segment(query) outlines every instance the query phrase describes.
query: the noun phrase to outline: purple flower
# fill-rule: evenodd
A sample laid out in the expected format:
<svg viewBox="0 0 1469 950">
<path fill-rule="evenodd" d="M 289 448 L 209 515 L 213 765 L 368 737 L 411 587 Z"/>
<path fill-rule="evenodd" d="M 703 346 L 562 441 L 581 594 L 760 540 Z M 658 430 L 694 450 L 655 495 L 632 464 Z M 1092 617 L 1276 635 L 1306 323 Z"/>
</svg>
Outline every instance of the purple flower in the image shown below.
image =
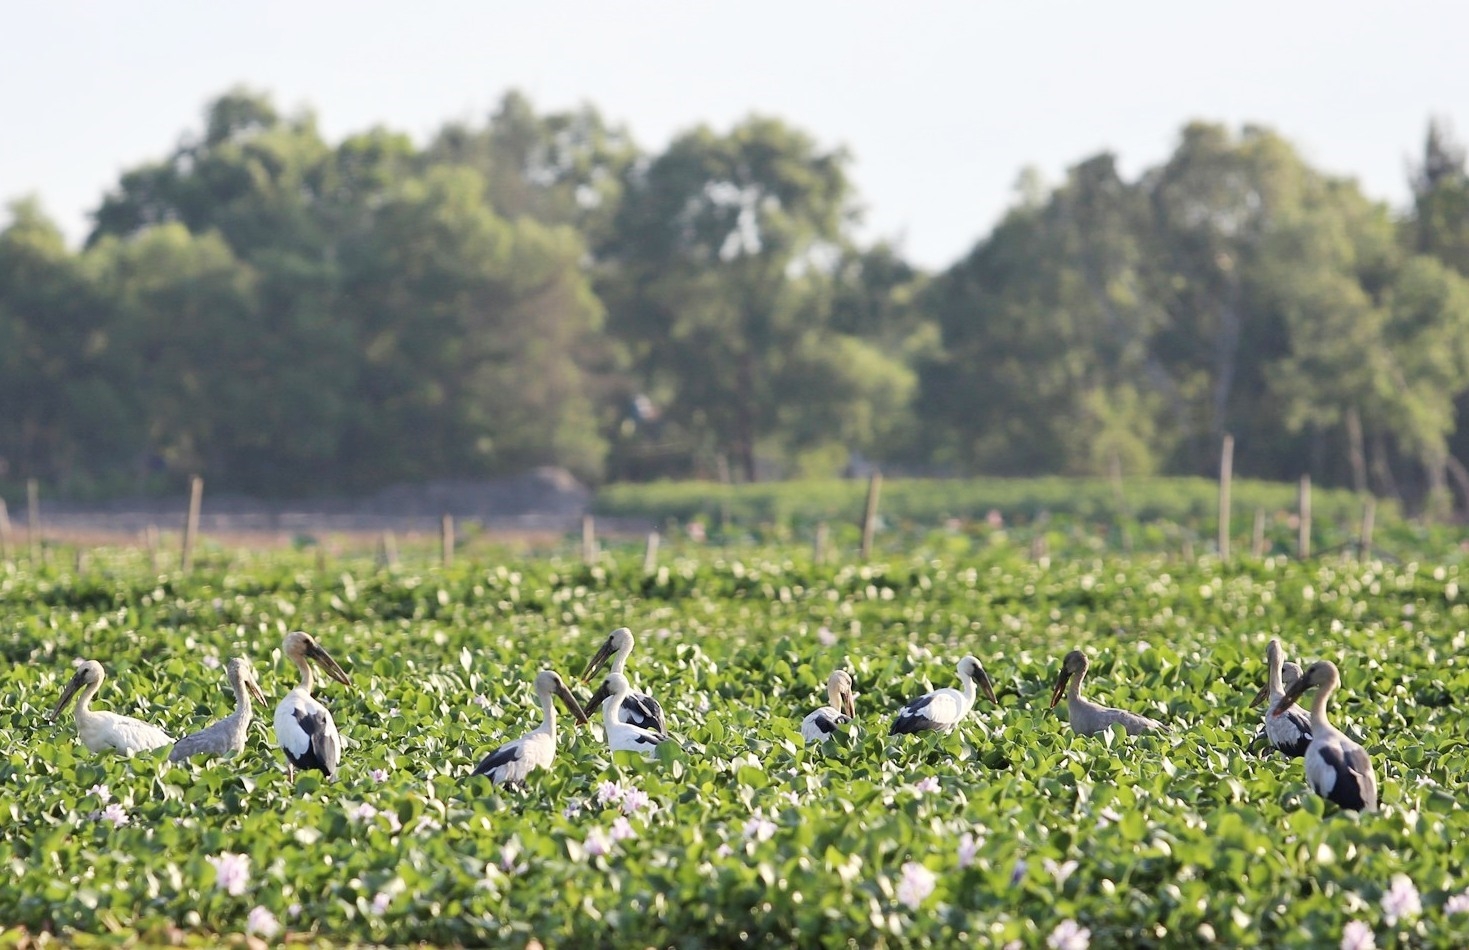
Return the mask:
<svg viewBox="0 0 1469 950">
<path fill-rule="evenodd" d="M 215 656 L 207 654 L 202 657 L 201 663 L 207 668 L 212 670 L 220 668 L 220 660 Z"/>
<path fill-rule="evenodd" d="M 389 774 L 386 770 L 379 768 L 374 768 L 369 774 L 373 781 L 379 784 L 387 780 Z"/>
<path fill-rule="evenodd" d="M 255 906 L 248 915 L 245 929 L 248 934 L 256 934 L 267 939 L 273 938 L 280 931 L 281 926 L 278 920 L 269 910 L 262 906 Z"/>
<path fill-rule="evenodd" d="M 1340 946 L 1342 950 L 1375 950 L 1375 939 L 1371 928 L 1363 922 L 1354 920 L 1347 923 L 1343 929 Z"/>
<path fill-rule="evenodd" d="M 715 856 L 722 859 L 728 857 L 733 853 L 733 849 L 728 842 L 723 842 L 715 851 Z"/>
<path fill-rule="evenodd" d="M 635 837 L 635 832 L 628 819 L 624 816 L 618 816 L 614 821 L 611 827 L 610 836 L 613 841 L 620 841 Z"/>
<path fill-rule="evenodd" d="M 826 626 L 822 625 L 816 632 L 815 636 L 819 643 L 825 647 L 830 647 L 836 644 L 838 639 L 836 634 Z"/>
<path fill-rule="evenodd" d="M 966 832 L 958 842 L 958 865 L 961 870 L 972 866 L 981 842 L 970 833 Z"/>
<path fill-rule="evenodd" d="M 640 789 L 633 787 L 625 790 L 622 795 L 621 806 L 623 813 L 629 815 L 634 814 L 643 809 L 650 806 L 651 800 L 647 793 Z"/>
<path fill-rule="evenodd" d="M 216 870 L 216 886 L 233 896 L 239 896 L 246 892 L 249 880 L 249 855 L 225 852 L 206 859 Z"/>
<path fill-rule="evenodd" d="M 1013 887 L 1019 884 L 1024 878 L 1028 871 L 1028 863 L 1023 859 L 1018 859 L 1014 867 L 1010 880 L 1010 886 Z"/>
<path fill-rule="evenodd" d="M 121 804 L 117 803 L 108 804 L 102 811 L 99 816 L 100 820 L 112 822 L 114 826 L 120 826 L 130 822 L 130 818 Z"/>
<path fill-rule="evenodd" d="M 588 856 L 605 856 L 611 849 L 611 842 L 605 833 L 600 828 L 593 828 L 588 833 L 582 845 L 584 850 Z"/>
<path fill-rule="evenodd" d="M 902 877 L 896 889 L 897 900 L 910 909 L 917 909 L 926 898 L 931 895 L 935 888 L 937 877 L 933 872 L 920 863 L 909 861 L 902 866 Z"/>
<path fill-rule="evenodd" d="M 370 803 L 364 802 L 347 811 L 347 815 L 350 819 L 358 821 L 368 821 L 376 817 L 379 813 L 378 809 Z"/>
<path fill-rule="evenodd" d="M 482 694 L 476 694 L 471 701 L 482 708 L 489 708 L 491 705 L 491 701 Z M 392 712 L 395 714 L 396 710 Z"/>
<path fill-rule="evenodd" d="M 579 817 L 583 808 L 582 802 L 578 799 L 573 799 L 567 804 L 563 810 L 563 817 L 569 820 L 573 820 Z"/>
<path fill-rule="evenodd" d="M 598 804 L 603 805 L 620 801 L 625 794 L 625 790 L 617 782 L 605 781 L 598 786 L 596 795 Z"/>
<path fill-rule="evenodd" d="M 111 794 L 107 785 L 103 784 L 96 784 L 88 790 L 88 794 L 97 796 L 101 802 L 105 804 L 111 800 Z"/>
<path fill-rule="evenodd" d="M 287 913 L 288 917 L 295 918 L 299 916 L 303 908 L 301 904 L 297 902 L 294 902 L 287 907 Z"/>
<path fill-rule="evenodd" d="M 1060 922 L 1047 938 L 1047 945 L 1054 950 L 1089 950 L 1091 931 L 1087 928 L 1082 927 L 1072 920 L 1067 920 Z"/>
<path fill-rule="evenodd" d="M 374 898 L 371 907 L 373 913 L 380 916 L 385 912 L 391 903 L 393 897 L 389 892 L 384 891 L 378 893 Z"/>
<path fill-rule="evenodd" d="M 941 791 L 941 787 L 937 778 L 933 776 L 927 776 L 914 784 L 913 788 L 914 792 L 920 796 L 924 794 L 937 793 Z"/>
<path fill-rule="evenodd" d="M 1450 897 L 1446 902 L 1444 906 L 1444 914 L 1451 915 L 1469 913 L 1469 888 L 1463 892 Z"/>
<path fill-rule="evenodd" d="M 1391 888 L 1382 898 L 1381 904 L 1386 922 L 1390 926 L 1395 926 L 1399 921 L 1414 918 L 1421 914 L 1422 908 L 1419 892 L 1409 877 L 1402 874 L 1396 874 L 1392 878 Z"/>
</svg>

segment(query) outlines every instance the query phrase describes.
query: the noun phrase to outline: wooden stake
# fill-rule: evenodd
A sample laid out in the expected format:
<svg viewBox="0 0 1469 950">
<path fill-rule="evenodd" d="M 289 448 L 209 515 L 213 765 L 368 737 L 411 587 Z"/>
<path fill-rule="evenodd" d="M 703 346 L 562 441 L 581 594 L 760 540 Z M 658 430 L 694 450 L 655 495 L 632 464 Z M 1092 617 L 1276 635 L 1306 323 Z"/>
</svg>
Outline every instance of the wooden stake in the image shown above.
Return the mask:
<svg viewBox="0 0 1469 950">
<path fill-rule="evenodd" d="M 384 567 L 395 568 L 398 564 L 398 554 L 395 535 L 392 530 L 384 531 L 381 539 L 380 562 Z"/>
<path fill-rule="evenodd" d="M 1255 509 L 1252 542 L 1252 556 L 1257 559 L 1263 557 L 1265 550 L 1265 535 L 1266 515 L 1264 509 L 1258 507 Z"/>
<path fill-rule="evenodd" d="M 582 557 L 585 564 L 590 565 L 596 562 L 597 556 L 597 547 L 594 518 L 591 513 L 583 514 L 582 523 Z"/>
<path fill-rule="evenodd" d="M 144 543 L 148 553 L 151 570 L 155 573 L 159 570 L 159 550 L 160 542 L 159 531 L 156 525 L 149 525 L 144 532 Z"/>
<path fill-rule="evenodd" d="M 825 564 L 829 533 L 829 525 L 823 520 L 816 525 L 813 547 L 813 563 L 817 565 Z"/>
<path fill-rule="evenodd" d="M 27 482 L 27 542 L 32 560 L 39 561 L 41 542 L 41 531 L 38 481 L 34 478 L 29 478 Z"/>
<path fill-rule="evenodd" d="M 650 531 L 647 536 L 643 566 L 643 572 L 649 575 L 657 569 L 657 559 L 660 540 L 660 534 L 656 531 Z"/>
<path fill-rule="evenodd" d="M 181 571 L 186 574 L 191 571 L 202 500 L 203 482 L 201 477 L 195 476 L 191 479 L 190 498 L 184 529 L 184 534 L 181 552 Z"/>
<path fill-rule="evenodd" d="M 7 560 L 11 557 L 12 543 L 12 529 L 7 506 L 3 498 L 0 498 L 0 560 Z"/>
<path fill-rule="evenodd" d="M 870 478 L 863 520 L 860 557 L 864 561 L 868 560 L 871 554 L 882 479 L 881 472 L 874 471 Z"/>
<path fill-rule="evenodd" d="M 452 567 L 455 543 L 455 535 L 454 520 L 451 514 L 446 513 L 441 516 L 441 555 L 443 568 L 447 570 Z"/>
<path fill-rule="evenodd" d="M 1311 543 L 1311 481 L 1308 473 L 1301 476 L 1298 494 L 1298 513 L 1299 517 L 1298 536 L 1298 556 L 1303 560 L 1310 557 Z"/>
<path fill-rule="evenodd" d="M 1370 559 L 1371 555 L 1374 529 L 1376 501 L 1374 496 L 1370 495 L 1365 499 L 1359 538 L 1359 558 Z"/>
<path fill-rule="evenodd" d="M 1227 562 L 1230 557 L 1230 535 L 1232 508 L 1231 504 L 1232 466 L 1234 447 L 1234 440 L 1232 434 L 1226 434 L 1223 438 L 1221 454 L 1218 511 L 1218 549 L 1221 560 Z"/>
</svg>

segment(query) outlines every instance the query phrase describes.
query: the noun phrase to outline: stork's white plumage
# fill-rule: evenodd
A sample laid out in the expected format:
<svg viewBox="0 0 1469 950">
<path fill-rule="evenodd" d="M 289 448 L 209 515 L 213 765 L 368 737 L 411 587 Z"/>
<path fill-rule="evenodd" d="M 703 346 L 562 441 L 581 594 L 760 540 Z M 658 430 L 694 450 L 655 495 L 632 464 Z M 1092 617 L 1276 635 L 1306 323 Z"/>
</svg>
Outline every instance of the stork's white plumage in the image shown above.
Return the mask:
<svg viewBox="0 0 1469 950">
<path fill-rule="evenodd" d="M 159 728 L 131 717 L 108 712 L 92 711 L 89 705 L 105 678 L 105 671 L 98 661 L 88 660 L 78 665 L 75 673 L 65 688 L 61 697 L 46 718 L 54 720 L 72 696 L 80 691 L 74 710 L 78 734 L 84 746 L 94 753 L 112 750 L 128 755 L 136 752 L 152 750 L 169 744 L 173 741 L 169 735 Z"/>
<path fill-rule="evenodd" d="M 979 660 L 971 655 L 964 658 L 956 665 L 962 689 L 944 688 L 932 691 L 911 701 L 900 710 L 891 727 L 890 735 L 936 730 L 946 732 L 950 730 L 967 715 L 977 699 L 979 689 L 993 704 L 998 702 L 991 683 Z"/>
<path fill-rule="evenodd" d="M 288 633 L 283 644 L 283 652 L 298 668 L 301 674 L 300 684 L 289 692 L 275 710 L 274 725 L 278 743 L 283 750 L 287 761 L 288 780 L 293 781 L 295 769 L 319 769 L 330 779 L 340 764 L 340 737 L 330 712 L 311 695 L 314 682 L 310 662 L 317 662 L 328 676 L 345 685 L 351 686 L 348 676 L 331 656 L 311 637 L 302 631 Z"/>
<path fill-rule="evenodd" d="M 1251 708 L 1267 702 L 1263 719 L 1265 737 L 1271 746 L 1290 757 L 1301 757 L 1306 753 L 1312 738 L 1310 718 L 1303 709 L 1293 706 L 1280 716 L 1273 715 L 1273 709 L 1285 695 L 1285 691 L 1299 680 L 1302 674 L 1299 664 L 1283 661 L 1283 651 L 1279 640 L 1272 638 L 1267 647 L 1267 683 L 1251 700 Z"/>
<path fill-rule="evenodd" d="M 493 783 L 504 785 L 523 784 L 532 770 L 539 768 L 549 768 L 553 762 L 557 741 L 555 698 L 560 698 L 578 722 L 585 723 L 588 717 L 558 674 L 548 669 L 538 674 L 535 681 L 535 689 L 544 714 L 542 723 L 526 735 L 506 743 L 484 757 L 471 774 L 489 777 Z"/>
<path fill-rule="evenodd" d="M 617 714 L 619 720 L 662 735 L 667 734 L 667 724 L 661 705 L 648 694 L 634 691 L 630 688 Z M 634 639 L 629 627 L 619 627 L 611 633 L 588 664 L 581 677 L 585 682 L 611 659 L 610 672 L 625 675 L 625 665 L 634 645 Z M 595 709 L 605 697 L 599 690 L 587 704 L 588 709 Z"/>
<path fill-rule="evenodd" d="M 1326 707 L 1330 696 L 1340 684 L 1339 670 L 1332 662 L 1323 660 L 1310 664 L 1299 681 L 1287 688 L 1283 697 L 1271 710 L 1272 716 L 1283 716 L 1307 689 L 1318 687 L 1311 714 L 1312 739 L 1304 756 L 1308 784 L 1320 796 L 1346 809 L 1362 811 L 1376 809 L 1378 802 L 1377 784 L 1370 760 L 1364 748 L 1329 724 L 1326 717 Z"/>
<path fill-rule="evenodd" d="M 597 694 L 606 697 L 601 700 L 605 733 L 609 748 L 612 752 L 623 751 L 635 752 L 651 757 L 660 743 L 667 741 L 668 737 L 658 732 L 624 721 L 620 717 L 631 687 L 623 674 L 611 671 L 607 676 Z"/>
<path fill-rule="evenodd" d="M 837 670 L 828 678 L 827 689 L 830 705 L 819 707 L 804 718 L 801 725 L 801 734 L 807 743 L 820 743 L 831 737 L 840 725 L 854 719 L 853 684 L 851 676 L 845 670 Z"/>
<path fill-rule="evenodd" d="M 252 694 L 263 706 L 266 700 L 260 688 L 252 665 L 246 657 L 235 657 L 228 662 L 226 672 L 236 698 L 236 709 L 228 716 L 197 732 L 180 739 L 169 753 L 169 761 L 178 762 L 199 754 L 211 754 L 233 756 L 243 751 L 253 714 L 251 702 Z"/>
<path fill-rule="evenodd" d="M 1080 697 L 1081 684 L 1090 665 L 1087 657 L 1079 650 L 1073 650 L 1064 658 L 1061 672 L 1053 690 L 1050 708 L 1054 709 L 1064 693 L 1068 696 L 1068 717 L 1071 728 L 1080 735 L 1091 736 L 1106 730 L 1115 724 L 1121 724 L 1129 735 L 1137 735 L 1166 729 L 1163 723 L 1142 715 L 1091 702 Z"/>
</svg>

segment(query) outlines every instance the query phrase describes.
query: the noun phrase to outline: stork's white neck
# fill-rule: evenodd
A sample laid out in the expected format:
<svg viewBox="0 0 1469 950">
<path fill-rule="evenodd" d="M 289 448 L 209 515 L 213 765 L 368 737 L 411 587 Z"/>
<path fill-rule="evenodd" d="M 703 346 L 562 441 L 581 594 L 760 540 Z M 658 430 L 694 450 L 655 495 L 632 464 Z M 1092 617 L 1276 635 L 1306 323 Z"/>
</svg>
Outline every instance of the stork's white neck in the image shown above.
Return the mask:
<svg viewBox="0 0 1469 950">
<path fill-rule="evenodd" d="M 1282 676 L 1283 661 L 1280 655 L 1272 651 L 1268 658 L 1268 681 L 1267 685 L 1269 701 L 1272 705 L 1285 695 Z"/>
<path fill-rule="evenodd" d="M 74 716 L 79 722 L 89 718 L 93 715 L 89 707 L 90 702 L 101 687 L 101 680 L 86 685 L 80 693 L 75 703 L 74 710 Z"/>
<path fill-rule="evenodd" d="M 624 673 L 626 663 L 633 648 L 634 644 L 631 638 L 627 638 L 614 655 L 609 671 L 621 674 Z"/>
<path fill-rule="evenodd" d="M 314 675 L 309 662 L 303 654 L 290 657 L 301 672 L 301 681 L 297 688 L 303 691 L 309 696 L 314 686 Z"/>
<path fill-rule="evenodd" d="M 1075 673 L 1070 677 L 1067 694 L 1070 702 L 1081 701 L 1081 689 L 1082 683 L 1087 671 L 1085 667 Z"/>
<path fill-rule="evenodd" d="M 543 721 L 536 731 L 548 734 L 554 745 L 556 738 L 556 723 L 557 717 L 555 708 L 554 695 L 550 692 L 540 692 L 539 697 L 543 711 Z"/>
<path fill-rule="evenodd" d="M 1332 676 L 1320 685 L 1313 703 L 1311 717 L 1313 728 L 1319 732 L 1324 732 L 1331 727 L 1327 720 L 1326 711 L 1329 697 L 1339 685 L 1339 678 Z"/>
</svg>

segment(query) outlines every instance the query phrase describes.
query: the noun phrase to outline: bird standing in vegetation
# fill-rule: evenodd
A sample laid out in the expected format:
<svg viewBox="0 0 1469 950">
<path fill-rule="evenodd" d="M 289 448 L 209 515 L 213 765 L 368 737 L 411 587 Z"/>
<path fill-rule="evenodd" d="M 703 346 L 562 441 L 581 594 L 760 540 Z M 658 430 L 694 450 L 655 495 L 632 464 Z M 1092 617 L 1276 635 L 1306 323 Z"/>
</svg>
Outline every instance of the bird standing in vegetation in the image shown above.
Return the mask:
<svg viewBox="0 0 1469 950">
<path fill-rule="evenodd" d="M 801 733 L 807 744 L 823 742 L 834 734 L 839 725 L 849 722 L 854 718 L 853 683 L 851 676 L 845 670 L 837 670 L 831 674 L 827 683 L 827 689 L 830 705 L 819 707 L 805 717 L 801 725 Z"/>
<path fill-rule="evenodd" d="M 1283 717 L 1304 692 L 1314 686 L 1319 687 L 1311 711 L 1312 738 L 1304 756 L 1308 784 L 1320 796 L 1348 810 L 1374 810 L 1378 803 L 1377 783 L 1370 760 L 1364 748 L 1329 724 L 1326 717 L 1326 707 L 1330 696 L 1340 684 L 1340 674 L 1334 663 L 1323 660 L 1310 665 L 1299 680 L 1290 686 L 1271 710 L 1272 716 Z"/>
<path fill-rule="evenodd" d="M 604 729 L 609 749 L 614 752 L 621 751 L 637 752 L 651 757 L 659 744 L 669 739 L 665 734 L 624 721 L 621 717 L 630 691 L 630 685 L 623 673 L 610 672 L 596 695 L 604 697 L 601 701 Z"/>
<path fill-rule="evenodd" d="M 320 770 L 330 779 L 340 763 L 340 737 L 330 712 L 311 695 L 314 682 L 310 662 L 317 662 L 328 676 L 345 685 L 351 686 L 348 676 L 324 648 L 304 632 L 296 631 L 288 634 L 283 643 L 283 652 L 299 669 L 301 676 L 300 684 L 290 691 L 275 710 L 274 723 L 278 743 L 285 753 L 289 781 L 293 781 L 296 768 Z"/>
<path fill-rule="evenodd" d="M 619 720 L 666 736 L 667 724 L 661 705 L 649 695 L 629 689 L 617 713 Z M 634 645 L 634 639 L 629 627 L 619 627 L 610 634 L 584 670 L 581 678 L 585 681 L 611 659 L 611 673 L 625 675 L 625 665 Z M 606 696 L 599 691 L 588 701 L 587 708 L 595 709 Z"/>
<path fill-rule="evenodd" d="M 178 740 L 169 754 L 169 761 L 180 762 L 199 754 L 235 755 L 244 750 L 249 726 L 253 718 L 251 696 L 264 705 L 266 700 L 259 686 L 253 666 L 247 658 L 237 657 L 230 660 L 225 669 L 236 698 L 236 707 L 233 713 L 200 731 Z"/>
<path fill-rule="evenodd" d="M 524 783 L 530 772 L 537 768 L 549 767 L 554 759 L 557 740 L 555 698 L 559 698 L 579 723 L 587 722 L 587 715 L 556 671 L 544 670 L 537 675 L 534 686 L 544 714 L 542 723 L 526 735 L 506 743 L 484 757 L 471 774 L 477 776 L 486 776 L 495 784 L 508 785 Z"/>
<path fill-rule="evenodd" d="M 1301 678 L 1302 672 L 1298 664 L 1283 661 L 1283 650 L 1278 639 L 1272 638 L 1267 647 L 1267 682 L 1250 702 L 1252 708 L 1268 701 L 1264 716 L 1264 735 L 1271 746 L 1290 757 L 1304 756 L 1312 738 L 1310 719 L 1304 710 L 1293 706 L 1282 716 L 1273 715 L 1274 708 L 1284 696 L 1286 689 L 1292 686 Z"/>
<path fill-rule="evenodd" d="M 957 665 L 961 689 L 943 688 L 932 691 L 909 702 L 899 711 L 890 729 L 890 735 L 903 734 L 934 730 L 947 732 L 967 715 L 977 699 L 977 692 L 981 690 L 992 703 L 998 703 L 991 683 L 979 660 L 972 655 L 964 657 Z"/>
<path fill-rule="evenodd" d="M 105 672 L 101 664 L 93 660 L 87 660 L 80 663 L 55 706 L 47 716 L 48 720 L 55 720 L 72 696 L 80 691 L 74 710 L 78 735 L 84 746 L 94 753 L 113 750 L 129 755 L 135 752 L 151 750 L 170 744 L 173 740 L 169 735 L 159 728 L 131 717 L 108 712 L 91 711 L 89 704 L 105 679 Z"/>
<path fill-rule="evenodd" d="M 1062 668 L 1053 690 L 1050 706 L 1053 710 L 1063 695 L 1067 695 L 1069 720 L 1072 729 L 1080 735 L 1090 736 L 1104 731 L 1115 724 L 1122 724 L 1129 735 L 1137 735 L 1166 729 L 1161 722 L 1138 714 L 1093 703 L 1080 697 L 1081 684 L 1090 665 L 1087 657 L 1079 650 L 1072 650 L 1063 660 Z"/>
</svg>

